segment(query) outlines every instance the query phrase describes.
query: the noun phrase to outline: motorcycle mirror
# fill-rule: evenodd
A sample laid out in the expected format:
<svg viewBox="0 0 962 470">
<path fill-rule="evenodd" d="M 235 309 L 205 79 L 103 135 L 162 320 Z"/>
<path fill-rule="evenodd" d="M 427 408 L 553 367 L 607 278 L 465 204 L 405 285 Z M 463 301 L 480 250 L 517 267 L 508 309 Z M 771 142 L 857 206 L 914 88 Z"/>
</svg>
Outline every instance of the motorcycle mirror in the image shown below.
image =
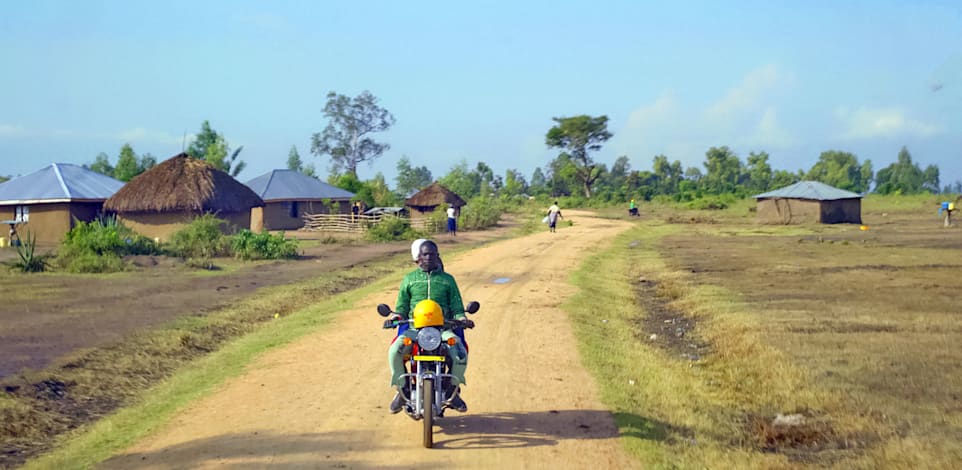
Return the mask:
<svg viewBox="0 0 962 470">
<path fill-rule="evenodd" d="M 477 301 L 472 301 L 470 302 L 469 302 L 465 309 L 466 312 L 472 314 L 476 313 L 480 308 L 480 303 Z"/>
<path fill-rule="evenodd" d="M 389 316 L 392 312 L 391 308 L 387 305 L 382 303 L 377 306 L 377 311 L 380 316 L 385 317 Z"/>
</svg>

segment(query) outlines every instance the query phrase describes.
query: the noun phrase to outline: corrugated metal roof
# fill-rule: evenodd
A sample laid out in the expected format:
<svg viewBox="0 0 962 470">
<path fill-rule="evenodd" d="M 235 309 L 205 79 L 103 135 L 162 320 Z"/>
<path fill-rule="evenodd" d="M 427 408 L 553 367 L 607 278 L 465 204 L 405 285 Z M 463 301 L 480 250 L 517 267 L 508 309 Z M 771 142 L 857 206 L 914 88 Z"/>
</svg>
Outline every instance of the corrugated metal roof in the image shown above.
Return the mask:
<svg viewBox="0 0 962 470">
<path fill-rule="evenodd" d="M 0 204 L 10 204 L 44 202 L 61 202 L 76 200 L 105 200 L 118 191 L 125 184 L 120 181 L 74 164 L 55 163 L 33 173 L 13 179 L 0 184 Z"/>
<path fill-rule="evenodd" d="M 757 199 L 770 198 L 785 198 L 819 200 L 835 200 L 844 199 L 861 198 L 862 195 L 852 192 L 836 188 L 820 182 L 814 181 L 802 181 L 776 190 L 752 196 Z"/>
<path fill-rule="evenodd" d="M 329 199 L 336 200 L 354 198 L 354 193 L 333 186 L 294 170 L 281 170 L 274 170 L 244 183 L 261 197 L 264 201 L 291 200 Z"/>
</svg>

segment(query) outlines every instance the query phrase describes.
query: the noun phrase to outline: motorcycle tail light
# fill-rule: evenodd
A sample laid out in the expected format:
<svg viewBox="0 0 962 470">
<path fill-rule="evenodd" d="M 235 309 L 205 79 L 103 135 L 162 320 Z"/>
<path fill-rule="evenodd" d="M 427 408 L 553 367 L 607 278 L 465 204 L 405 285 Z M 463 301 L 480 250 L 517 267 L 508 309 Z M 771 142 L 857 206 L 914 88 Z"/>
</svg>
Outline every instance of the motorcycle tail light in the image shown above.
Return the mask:
<svg viewBox="0 0 962 470">
<path fill-rule="evenodd" d="M 404 337 L 402 341 L 404 346 L 410 346 L 412 343 L 412 339 L 407 337 Z"/>
<path fill-rule="evenodd" d="M 455 345 L 457 340 L 455 340 L 457 339 L 452 337 L 447 340 L 447 344 L 450 346 L 454 346 Z"/>
</svg>

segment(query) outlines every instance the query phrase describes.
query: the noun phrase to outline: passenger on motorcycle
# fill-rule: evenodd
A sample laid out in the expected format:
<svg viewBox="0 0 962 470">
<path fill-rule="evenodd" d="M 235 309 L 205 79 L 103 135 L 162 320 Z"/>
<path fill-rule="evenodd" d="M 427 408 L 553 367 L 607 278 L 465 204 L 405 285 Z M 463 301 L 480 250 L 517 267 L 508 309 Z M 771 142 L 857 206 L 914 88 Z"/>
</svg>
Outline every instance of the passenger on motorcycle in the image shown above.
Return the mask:
<svg viewBox="0 0 962 470">
<path fill-rule="evenodd" d="M 401 319 L 407 320 L 417 313 L 412 309 L 412 305 L 424 309 L 432 308 L 431 302 L 420 303 L 426 299 L 434 300 L 446 320 L 466 320 L 468 326 L 473 326 L 473 322 L 465 318 L 464 306 L 455 278 L 443 271 L 436 243 L 428 239 L 419 244 L 417 260 L 418 269 L 406 275 L 401 284 L 394 313 Z M 404 402 L 401 375 L 405 373 L 403 356 L 411 353 L 412 345 L 405 346 L 401 338 L 406 336 L 416 341 L 416 333 L 410 329 L 399 331 L 398 336 L 389 348 L 388 356 L 392 377 L 391 385 L 398 388 L 398 392 L 390 404 L 390 412 L 395 413 L 400 411 Z M 466 383 L 464 376 L 467 364 L 468 354 L 463 342 L 453 331 L 445 330 L 442 334 L 442 340 L 446 341 L 450 338 L 455 338 L 455 345 L 447 349 L 451 362 L 451 374 L 457 378 L 459 384 L 448 384 L 450 396 L 453 388 Z M 449 407 L 462 412 L 467 411 L 467 406 L 457 393 L 449 404 Z"/>
</svg>

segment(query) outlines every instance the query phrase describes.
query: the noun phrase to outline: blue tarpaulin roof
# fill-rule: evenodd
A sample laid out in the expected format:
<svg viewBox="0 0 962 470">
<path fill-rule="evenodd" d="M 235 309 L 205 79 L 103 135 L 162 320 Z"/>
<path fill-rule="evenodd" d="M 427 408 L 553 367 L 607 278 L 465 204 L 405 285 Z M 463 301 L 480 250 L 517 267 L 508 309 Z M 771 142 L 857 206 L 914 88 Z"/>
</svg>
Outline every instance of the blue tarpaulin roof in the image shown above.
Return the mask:
<svg viewBox="0 0 962 470">
<path fill-rule="evenodd" d="M 35 172 L 0 184 L 0 205 L 81 201 L 100 201 L 108 199 L 123 186 L 123 182 L 74 164 L 55 163 Z"/>
<path fill-rule="evenodd" d="M 839 189 L 817 181 L 803 181 L 775 190 L 753 196 L 755 199 L 775 198 L 807 199 L 814 200 L 835 200 L 844 199 L 861 198 L 862 195 L 852 192 Z"/>
<path fill-rule="evenodd" d="M 354 193 L 333 186 L 294 170 L 272 170 L 272 171 L 244 183 L 261 197 L 265 202 L 283 200 L 308 200 L 325 199 L 340 200 L 353 198 Z"/>
</svg>

